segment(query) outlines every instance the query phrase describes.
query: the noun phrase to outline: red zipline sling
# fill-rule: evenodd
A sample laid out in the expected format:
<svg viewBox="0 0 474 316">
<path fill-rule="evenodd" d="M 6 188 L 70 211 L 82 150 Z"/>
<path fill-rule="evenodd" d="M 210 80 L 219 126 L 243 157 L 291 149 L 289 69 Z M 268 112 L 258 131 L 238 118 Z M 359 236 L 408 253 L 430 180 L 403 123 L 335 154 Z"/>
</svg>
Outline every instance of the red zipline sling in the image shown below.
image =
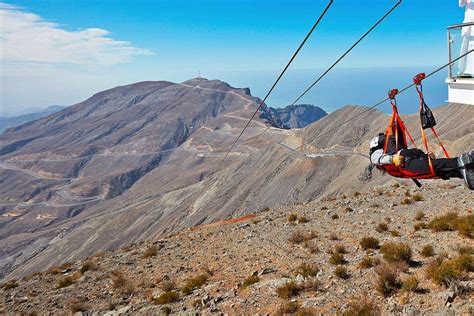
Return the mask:
<svg viewBox="0 0 474 316">
<path fill-rule="evenodd" d="M 404 149 L 408 148 L 407 139 L 407 135 L 415 149 L 417 147 L 412 137 L 398 113 L 397 103 L 395 98 L 399 91 L 397 89 L 393 89 L 388 93 L 393 112 L 390 122 L 386 130 L 385 137 L 384 154 L 387 154 L 387 151 L 389 143 L 389 137 L 393 135 L 395 138 L 395 152 L 397 153 L 400 149 Z M 426 152 L 429 153 L 429 148 L 425 130 L 426 129 L 430 128 L 441 146 L 447 158 L 450 158 L 448 153 L 438 136 L 434 128 L 436 122 L 432 113 L 424 100 L 422 84 L 422 80 L 426 77 L 424 73 L 419 73 L 413 80 L 420 99 L 420 107 L 421 133 Z M 428 161 L 430 169 L 429 171 L 421 172 L 414 172 L 406 170 L 393 164 L 380 166 L 378 167 L 393 177 L 403 178 L 416 180 L 417 179 L 434 179 L 438 178 L 433 167 L 431 157 L 428 156 Z M 401 137 L 398 133 L 402 133 Z M 398 143 L 402 140 L 402 144 Z M 420 185 L 417 181 L 414 182 Z"/>
</svg>

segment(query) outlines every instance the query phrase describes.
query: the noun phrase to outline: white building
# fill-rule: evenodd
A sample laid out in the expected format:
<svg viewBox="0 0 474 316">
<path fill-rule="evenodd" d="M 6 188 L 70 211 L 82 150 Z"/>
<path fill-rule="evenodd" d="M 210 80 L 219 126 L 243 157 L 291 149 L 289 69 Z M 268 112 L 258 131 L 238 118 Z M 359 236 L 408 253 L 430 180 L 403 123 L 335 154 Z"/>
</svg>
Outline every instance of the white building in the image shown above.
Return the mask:
<svg viewBox="0 0 474 316">
<path fill-rule="evenodd" d="M 474 51 L 452 64 L 449 68 L 448 78 L 446 80 L 448 87 L 448 101 L 452 103 L 458 103 L 474 105 Z M 448 27 L 448 53 L 450 62 L 471 51 L 474 50 L 474 0 L 459 0 L 459 5 L 465 8 L 466 14 L 463 24 L 456 25 Z"/>
</svg>

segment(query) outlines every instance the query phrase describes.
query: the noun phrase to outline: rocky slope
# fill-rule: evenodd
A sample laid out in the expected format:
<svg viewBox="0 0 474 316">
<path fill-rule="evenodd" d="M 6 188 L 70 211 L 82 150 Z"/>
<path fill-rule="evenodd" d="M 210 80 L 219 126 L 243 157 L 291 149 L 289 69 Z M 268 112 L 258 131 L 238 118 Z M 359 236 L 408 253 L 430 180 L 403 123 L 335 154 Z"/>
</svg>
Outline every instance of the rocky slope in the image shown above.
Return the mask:
<svg viewBox="0 0 474 316">
<path fill-rule="evenodd" d="M 105 91 L 55 117 L 57 121 L 42 120 L 0 136 L 4 151 L 0 189 L 2 193 L 0 225 L 0 276 L 7 279 L 16 278 L 66 262 L 84 258 L 98 252 L 116 249 L 135 241 L 145 240 L 225 218 L 253 213 L 266 208 L 315 200 L 322 196 L 369 189 L 389 181 L 390 177 L 369 173 L 366 144 L 372 136 L 385 128 L 389 117 L 378 111 L 367 111 L 336 132 L 331 130 L 349 118 L 366 110 L 362 107 L 352 106 L 341 109 L 298 131 L 271 128 L 261 137 L 266 125 L 261 119 L 255 121 L 221 167 L 217 169 L 226 151 L 257 106 L 259 100 L 251 96 L 248 89 L 235 89 L 222 82 L 196 79 L 182 84 L 148 82 Z M 473 143 L 474 107 L 450 105 L 436 111 L 441 134 L 455 155 Z M 418 129 L 416 116 L 409 116 L 406 123 L 414 130 Z M 83 119 L 84 129 L 75 121 Z M 291 151 L 303 144 L 302 150 Z M 70 139 L 72 146 L 62 138 Z M 459 115 L 469 119 L 459 120 Z"/>
<path fill-rule="evenodd" d="M 305 104 L 294 104 L 296 105 L 291 105 L 284 108 L 273 108 L 269 107 L 262 113 L 260 117 L 266 119 L 271 122 L 273 122 L 273 126 L 286 129 L 295 128 L 301 128 L 306 126 L 318 120 L 327 115 L 325 111 L 319 107 L 313 105 Z"/>
<path fill-rule="evenodd" d="M 349 195 L 340 195 L 263 211 L 256 214 L 203 225 L 161 238 L 157 237 L 107 253 L 99 253 L 78 262 L 72 262 L 4 284 L 1 294 L 0 313 L 57 313 L 96 312 L 109 315 L 124 313 L 179 313 L 183 315 L 208 314 L 282 314 L 327 315 L 331 314 L 364 315 L 471 315 L 474 308 L 474 241 L 473 194 L 458 181 L 428 183 L 422 190 L 394 182 L 366 191 Z M 389 247 L 390 243 L 402 245 L 403 255 Z M 439 218 L 451 211 L 448 222 Z M 371 242 L 360 243 L 364 237 L 372 237 Z M 457 264 L 455 270 L 448 270 L 453 261 Z M 469 217 L 471 222 L 462 222 Z"/>
</svg>

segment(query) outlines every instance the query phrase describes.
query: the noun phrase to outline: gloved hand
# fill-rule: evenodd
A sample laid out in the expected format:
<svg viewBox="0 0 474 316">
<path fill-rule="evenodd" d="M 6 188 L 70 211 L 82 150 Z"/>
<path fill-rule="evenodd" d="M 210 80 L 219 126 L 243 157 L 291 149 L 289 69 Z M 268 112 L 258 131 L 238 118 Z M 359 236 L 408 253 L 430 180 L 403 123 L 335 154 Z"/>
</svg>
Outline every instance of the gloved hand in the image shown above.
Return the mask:
<svg viewBox="0 0 474 316">
<path fill-rule="evenodd" d="M 435 156 L 434 152 L 429 152 L 428 155 L 429 158 L 432 159 L 436 159 L 436 154 Z"/>
<path fill-rule="evenodd" d="M 405 163 L 405 157 L 399 154 L 395 154 L 393 157 L 393 164 L 397 167 L 404 167 Z"/>
</svg>

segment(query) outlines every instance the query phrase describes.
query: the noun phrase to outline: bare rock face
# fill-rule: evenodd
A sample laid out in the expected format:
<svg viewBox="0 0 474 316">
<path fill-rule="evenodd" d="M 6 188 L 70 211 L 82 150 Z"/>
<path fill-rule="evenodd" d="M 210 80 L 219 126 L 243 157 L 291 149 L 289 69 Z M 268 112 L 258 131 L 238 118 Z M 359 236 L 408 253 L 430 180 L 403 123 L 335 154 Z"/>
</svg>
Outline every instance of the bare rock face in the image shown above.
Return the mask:
<svg viewBox="0 0 474 316">
<path fill-rule="evenodd" d="M 251 96 L 248 89 L 236 89 L 221 81 L 196 78 L 179 84 L 168 82 L 144 82 L 103 91 L 85 101 L 44 118 L 6 131 L 0 138 L 0 279 L 16 278 L 66 262 L 78 260 L 99 252 L 113 250 L 131 243 L 177 232 L 189 227 L 210 223 L 233 216 L 254 213 L 269 207 L 312 201 L 322 196 L 367 189 L 387 182 L 389 178 L 378 173 L 369 176 L 361 176 L 368 163 L 366 155 L 368 141 L 388 124 L 388 115 L 356 106 L 349 106 L 328 115 L 299 131 L 271 128 L 261 137 L 268 124 L 264 119 L 256 119 L 248 128 L 237 145 L 222 164 L 222 159 L 257 107 L 260 99 Z M 474 142 L 474 115 L 472 106 L 450 105 L 434 111 L 440 124 L 439 131 L 455 155 Z M 418 129 L 417 116 L 409 116 L 406 123 L 413 131 Z M 341 127 L 344 121 L 353 116 L 358 118 Z"/>
<path fill-rule="evenodd" d="M 277 108 L 265 107 L 260 117 L 268 121 L 273 123 L 272 125 L 279 128 L 289 129 L 292 128 L 302 128 L 306 126 L 311 124 L 327 115 L 325 111 L 319 107 L 313 105 L 305 104 L 294 104 L 296 105 L 291 105 L 284 108 Z"/>
</svg>

